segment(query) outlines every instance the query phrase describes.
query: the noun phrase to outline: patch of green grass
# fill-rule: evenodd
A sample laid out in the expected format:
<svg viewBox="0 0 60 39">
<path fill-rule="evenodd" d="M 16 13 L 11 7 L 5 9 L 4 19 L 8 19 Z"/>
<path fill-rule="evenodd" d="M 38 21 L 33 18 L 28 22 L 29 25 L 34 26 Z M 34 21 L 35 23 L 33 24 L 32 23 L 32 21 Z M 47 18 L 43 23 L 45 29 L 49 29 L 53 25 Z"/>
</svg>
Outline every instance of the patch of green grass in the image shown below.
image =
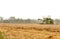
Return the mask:
<svg viewBox="0 0 60 39">
<path fill-rule="evenodd" d="M 0 34 L 0 39 L 4 39 L 3 33 L 1 31 Z"/>
</svg>

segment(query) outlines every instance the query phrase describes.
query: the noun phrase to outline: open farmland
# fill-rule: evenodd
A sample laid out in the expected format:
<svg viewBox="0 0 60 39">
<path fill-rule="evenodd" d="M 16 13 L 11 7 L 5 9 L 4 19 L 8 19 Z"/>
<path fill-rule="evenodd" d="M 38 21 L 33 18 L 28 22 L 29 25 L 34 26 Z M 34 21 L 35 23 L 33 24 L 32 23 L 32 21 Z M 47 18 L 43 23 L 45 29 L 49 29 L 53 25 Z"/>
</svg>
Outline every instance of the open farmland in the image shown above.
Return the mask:
<svg viewBox="0 0 60 39">
<path fill-rule="evenodd" d="M 45 25 L 37 24 L 11 24 L 1 23 L 0 26 L 0 32 L 4 33 L 3 37 L 4 35 L 4 39 L 60 39 L 60 25 L 49 25 L 43 24 Z"/>
</svg>

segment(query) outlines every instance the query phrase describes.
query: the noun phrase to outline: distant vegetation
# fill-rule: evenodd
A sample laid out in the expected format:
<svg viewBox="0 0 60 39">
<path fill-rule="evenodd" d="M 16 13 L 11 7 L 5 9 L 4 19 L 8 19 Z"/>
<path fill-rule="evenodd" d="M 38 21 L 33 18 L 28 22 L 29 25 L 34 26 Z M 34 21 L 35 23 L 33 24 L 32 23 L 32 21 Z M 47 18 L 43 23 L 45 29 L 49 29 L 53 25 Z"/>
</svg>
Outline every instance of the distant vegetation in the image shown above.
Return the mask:
<svg viewBox="0 0 60 39">
<path fill-rule="evenodd" d="M 49 18 L 44 18 L 43 21 L 44 24 L 54 24 L 54 23 L 53 19 Z"/>
<path fill-rule="evenodd" d="M 8 19 L 3 19 L 3 17 L 0 17 L 0 23 L 32 23 L 45 24 L 60 24 L 60 19 L 53 19 L 49 17 L 44 17 L 46 18 L 40 19 L 40 18 L 36 20 L 37 19 L 23 19 L 12 17 L 11 17 Z"/>
</svg>

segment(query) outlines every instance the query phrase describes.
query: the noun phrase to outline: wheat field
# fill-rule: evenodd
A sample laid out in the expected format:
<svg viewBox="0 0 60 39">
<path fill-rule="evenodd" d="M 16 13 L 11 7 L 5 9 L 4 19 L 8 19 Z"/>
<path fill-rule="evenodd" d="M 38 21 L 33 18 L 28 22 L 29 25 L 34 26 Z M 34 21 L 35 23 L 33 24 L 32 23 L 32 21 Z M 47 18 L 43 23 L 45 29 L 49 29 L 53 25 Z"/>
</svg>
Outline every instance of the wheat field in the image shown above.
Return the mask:
<svg viewBox="0 0 60 39">
<path fill-rule="evenodd" d="M 4 35 L 4 39 L 60 39 L 60 25 L 49 25 L 43 24 L 45 25 L 39 24 L 11 24 L 5 23 L 1 23 L 0 26 L 0 32 L 3 32 L 4 33 L 3 37 Z"/>
</svg>

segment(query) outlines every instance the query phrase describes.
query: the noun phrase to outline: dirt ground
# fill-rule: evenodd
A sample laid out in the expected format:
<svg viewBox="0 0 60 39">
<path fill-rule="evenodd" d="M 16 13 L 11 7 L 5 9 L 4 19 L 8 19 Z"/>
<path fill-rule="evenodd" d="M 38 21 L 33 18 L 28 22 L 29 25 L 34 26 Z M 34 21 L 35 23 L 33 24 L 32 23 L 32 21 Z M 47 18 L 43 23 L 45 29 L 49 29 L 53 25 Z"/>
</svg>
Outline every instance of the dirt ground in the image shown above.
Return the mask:
<svg viewBox="0 0 60 39">
<path fill-rule="evenodd" d="M 5 39 L 60 39 L 60 25 L 49 25 L 43 24 L 45 25 L 37 24 L 11 24 L 1 23 L 0 26 L 0 31 L 4 33 L 4 35 L 3 35 Z"/>
</svg>

